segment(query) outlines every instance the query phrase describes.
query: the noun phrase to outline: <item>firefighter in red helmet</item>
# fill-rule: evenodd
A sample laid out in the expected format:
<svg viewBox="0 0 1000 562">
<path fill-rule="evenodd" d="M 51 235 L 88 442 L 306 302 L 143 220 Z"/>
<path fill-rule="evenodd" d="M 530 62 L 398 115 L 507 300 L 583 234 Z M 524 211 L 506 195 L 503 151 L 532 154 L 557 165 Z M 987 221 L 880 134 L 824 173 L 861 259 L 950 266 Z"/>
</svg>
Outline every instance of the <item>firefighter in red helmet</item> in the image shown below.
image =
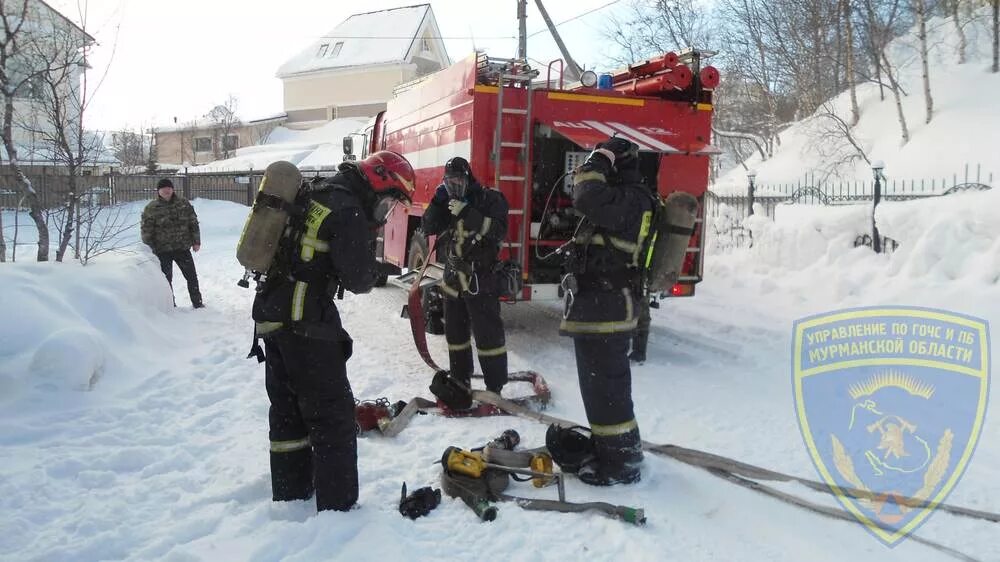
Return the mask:
<svg viewBox="0 0 1000 562">
<path fill-rule="evenodd" d="M 272 494 L 275 501 L 309 499 L 315 491 L 317 510 L 349 510 L 358 498 L 357 450 L 354 399 L 345 366 L 352 352 L 352 340 L 343 326 L 333 298 L 344 290 L 359 294 L 372 290 L 378 275 L 375 253 L 375 233 L 395 202 L 409 199 L 414 188 L 415 174 L 409 162 L 397 153 L 381 150 L 360 161 L 342 163 L 337 173 L 300 191 L 301 219 L 292 220 L 265 280 L 253 303 L 256 336 L 263 339 L 267 392 L 270 400 L 269 425 Z"/>
<path fill-rule="evenodd" d="M 508 227 L 508 203 L 500 191 L 483 187 L 473 175 L 468 160 L 456 156 L 446 162 L 443 182 L 437 189 L 423 217 L 422 228 L 427 235 L 442 235 L 437 256 L 446 263 L 443 281 L 445 333 L 449 351 L 450 376 L 469 387 L 473 370 L 472 336 L 476 341 L 476 350 L 487 389 L 499 394 L 508 377 L 504 326 L 501 318 L 496 268 L 500 246 L 506 236 Z"/>
</svg>

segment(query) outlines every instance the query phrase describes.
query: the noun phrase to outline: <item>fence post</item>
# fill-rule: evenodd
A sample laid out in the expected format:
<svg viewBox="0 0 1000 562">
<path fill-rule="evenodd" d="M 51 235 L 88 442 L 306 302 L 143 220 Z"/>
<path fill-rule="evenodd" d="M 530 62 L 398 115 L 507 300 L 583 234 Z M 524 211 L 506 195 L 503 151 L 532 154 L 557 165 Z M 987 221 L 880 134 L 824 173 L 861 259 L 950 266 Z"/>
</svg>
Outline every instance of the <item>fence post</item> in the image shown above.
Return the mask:
<svg viewBox="0 0 1000 562">
<path fill-rule="evenodd" d="M 754 182 L 756 174 L 756 171 L 751 169 L 752 170 L 747 170 L 748 188 L 748 205 L 749 207 L 747 215 L 748 217 L 754 215 L 754 210 L 753 208 L 755 200 L 755 184 Z"/>
<path fill-rule="evenodd" d="M 187 173 L 187 169 L 185 166 L 185 174 L 182 180 L 182 192 L 185 199 L 191 200 L 191 194 L 190 177 Z"/>
<path fill-rule="evenodd" d="M 254 191 L 254 181 L 253 183 L 254 172 L 252 166 L 247 176 L 248 180 L 247 183 L 247 206 L 252 207 L 253 205 L 255 192 Z"/>
<path fill-rule="evenodd" d="M 872 162 L 871 166 L 873 171 L 874 179 L 873 197 L 872 218 L 872 248 L 877 254 L 882 252 L 880 235 L 876 223 L 876 210 L 881 198 L 881 177 L 884 164 L 880 159 Z"/>
</svg>

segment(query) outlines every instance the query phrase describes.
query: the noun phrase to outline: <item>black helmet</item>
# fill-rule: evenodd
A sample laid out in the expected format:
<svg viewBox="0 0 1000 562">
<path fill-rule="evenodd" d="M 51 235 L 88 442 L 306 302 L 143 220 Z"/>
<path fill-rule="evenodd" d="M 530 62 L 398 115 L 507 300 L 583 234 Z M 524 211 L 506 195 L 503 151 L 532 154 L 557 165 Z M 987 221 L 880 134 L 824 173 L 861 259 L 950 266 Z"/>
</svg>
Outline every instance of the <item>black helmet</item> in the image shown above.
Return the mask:
<svg viewBox="0 0 1000 562">
<path fill-rule="evenodd" d="M 464 158 L 456 156 L 448 160 L 445 165 L 445 177 L 458 177 L 460 176 L 471 177 L 471 168 L 469 162 Z"/>
<path fill-rule="evenodd" d="M 589 428 L 578 426 L 565 428 L 553 423 L 546 431 L 546 447 L 551 455 L 553 460 L 566 473 L 576 473 L 589 460 L 594 457 L 594 448 L 592 436 Z"/>
<path fill-rule="evenodd" d="M 464 199 L 469 187 L 476 181 L 472 174 L 470 164 L 465 158 L 456 156 L 448 160 L 445 165 L 444 179 L 444 183 L 451 197 L 459 199 Z"/>
</svg>

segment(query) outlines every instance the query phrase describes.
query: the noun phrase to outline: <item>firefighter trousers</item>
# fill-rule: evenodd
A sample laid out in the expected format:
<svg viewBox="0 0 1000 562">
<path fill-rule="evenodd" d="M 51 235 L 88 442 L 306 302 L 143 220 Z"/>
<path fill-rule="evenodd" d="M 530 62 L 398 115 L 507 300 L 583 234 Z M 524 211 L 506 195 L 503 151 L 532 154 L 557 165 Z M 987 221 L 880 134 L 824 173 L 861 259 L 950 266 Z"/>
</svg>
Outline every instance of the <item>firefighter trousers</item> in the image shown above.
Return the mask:
<svg viewBox="0 0 1000 562">
<path fill-rule="evenodd" d="M 317 510 L 348 510 L 358 499 L 358 483 L 355 402 L 346 372 L 346 359 L 341 343 L 307 338 L 287 331 L 283 331 L 265 339 L 266 369 L 266 387 L 270 402 L 269 419 L 270 457 L 273 500 L 278 501 L 308 499 L 315 491 Z"/>
<path fill-rule="evenodd" d="M 161 252 L 156 254 L 162 270 L 172 288 L 173 268 L 173 262 L 177 264 L 186 281 L 190 298 L 192 303 L 196 307 L 202 306 L 202 295 L 201 295 L 194 261 L 190 250 L 180 250 L 178 251 Z"/>
<path fill-rule="evenodd" d="M 444 300 L 444 311 L 445 333 L 449 351 L 450 372 L 457 379 L 469 385 L 474 368 L 471 340 L 474 334 L 479 362 L 488 389 L 499 393 L 508 378 L 508 365 L 504 327 L 500 312 L 500 303 L 497 294 L 482 294 L 472 295 L 464 293 L 458 297 L 446 296 Z"/>
<path fill-rule="evenodd" d="M 574 343 L 579 383 L 586 414 L 593 433 L 597 455 L 601 464 L 609 471 L 619 471 L 625 463 L 639 462 L 642 458 L 638 427 L 634 414 L 631 387 L 631 374 L 628 356 L 631 335 L 626 333 L 601 337 L 574 338 Z"/>
</svg>

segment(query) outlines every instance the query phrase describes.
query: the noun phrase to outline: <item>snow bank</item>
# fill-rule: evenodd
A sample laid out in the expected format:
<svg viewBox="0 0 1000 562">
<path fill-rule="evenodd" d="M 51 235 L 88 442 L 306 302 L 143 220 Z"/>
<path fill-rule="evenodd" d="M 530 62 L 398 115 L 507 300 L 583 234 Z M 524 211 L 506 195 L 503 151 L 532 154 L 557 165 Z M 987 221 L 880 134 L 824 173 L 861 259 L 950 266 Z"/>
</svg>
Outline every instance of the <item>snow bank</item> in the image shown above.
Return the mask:
<svg viewBox="0 0 1000 562">
<path fill-rule="evenodd" d="M 950 291 L 1000 289 L 1000 213 L 1000 190 L 989 190 L 900 202 L 883 202 L 878 208 L 876 219 L 880 234 L 899 243 L 897 250 L 879 255 L 864 247 L 853 247 L 857 236 L 871 233 L 871 208 L 869 204 L 835 206 L 778 205 L 774 221 L 758 214 L 736 223 L 753 239 L 752 247 L 726 253 L 715 250 L 707 259 L 708 275 L 742 279 L 757 278 L 765 290 L 781 290 L 805 294 L 811 291 L 828 292 L 834 299 L 871 293 L 873 287 L 882 287 L 884 294 L 903 294 L 906 290 L 945 287 Z"/>
<path fill-rule="evenodd" d="M 89 390 L 102 377 L 127 376 L 139 352 L 156 348 L 159 340 L 170 337 L 161 324 L 164 312 L 173 308 L 169 289 L 152 255 L 137 254 L 107 257 L 86 267 L 73 263 L 15 263 L 0 268 L 0 310 L 13 321 L 0 323 L 0 401 L 41 403 L 49 392 Z"/>
</svg>

